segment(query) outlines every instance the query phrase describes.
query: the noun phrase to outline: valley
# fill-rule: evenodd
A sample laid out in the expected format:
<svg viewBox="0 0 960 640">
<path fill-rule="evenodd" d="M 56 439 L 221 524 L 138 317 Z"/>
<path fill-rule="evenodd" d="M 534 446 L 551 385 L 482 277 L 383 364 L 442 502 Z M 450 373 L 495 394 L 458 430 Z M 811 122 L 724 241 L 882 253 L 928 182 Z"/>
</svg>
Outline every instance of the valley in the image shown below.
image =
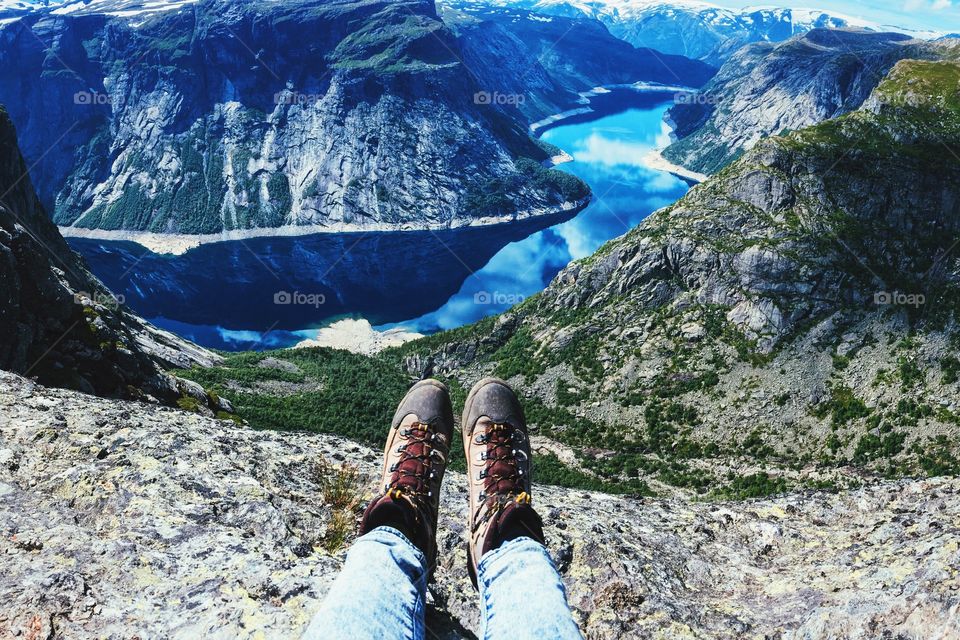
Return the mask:
<svg viewBox="0 0 960 640">
<path fill-rule="evenodd" d="M 819 640 L 960 638 L 960 68 L 959 22 L 942 4 L 856 11 L 741 6 L 662 0 L 0 0 L 0 211 L 0 639 L 65 640 L 96 638 L 295 638 L 304 632 L 354 545 L 363 508 L 382 490 L 383 437 L 399 398 L 420 378 L 441 379 L 458 411 L 472 385 L 488 375 L 506 379 L 521 398 L 529 431 L 533 499 L 574 620 L 587 640 Z M 464 570 L 468 477 L 460 438 L 454 436 L 439 500 L 438 561 L 423 602 L 430 638 L 482 638 L 480 600 Z"/>
</svg>

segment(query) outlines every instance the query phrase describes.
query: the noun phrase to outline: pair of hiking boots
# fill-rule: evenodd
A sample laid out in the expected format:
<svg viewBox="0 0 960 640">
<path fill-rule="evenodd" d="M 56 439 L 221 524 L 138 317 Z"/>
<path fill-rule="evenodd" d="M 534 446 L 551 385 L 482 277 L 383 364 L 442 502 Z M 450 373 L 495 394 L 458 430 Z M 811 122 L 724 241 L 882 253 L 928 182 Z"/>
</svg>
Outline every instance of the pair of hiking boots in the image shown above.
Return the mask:
<svg viewBox="0 0 960 640">
<path fill-rule="evenodd" d="M 542 521 L 531 506 L 531 467 L 530 446 L 523 411 L 518 398 L 506 383 L 496 378 L 485 378 L 475 385 L 466 399 L 461 422 L 463 447 L 467 462 L 470 505 L 469 521 L 468 566 L 471 578 L 476 586 L 476 570 L 482 556 L 510 539 L 526 536 L 543 543 Z M 430 571 L 435 567 L 437 554 L 436 533 L 441 483 L 448 463 L 454 427 L 452 404 L 446 386 L 435 380 L 422 380 L 411 388 L 398 407 L 386 442 L 381 486 L 383 493 L 374 498 L 365 511 L 359 530 L 361 535 L 379 526 L 391 526 L 399 530 L 425 553 Z"/>
</svg>

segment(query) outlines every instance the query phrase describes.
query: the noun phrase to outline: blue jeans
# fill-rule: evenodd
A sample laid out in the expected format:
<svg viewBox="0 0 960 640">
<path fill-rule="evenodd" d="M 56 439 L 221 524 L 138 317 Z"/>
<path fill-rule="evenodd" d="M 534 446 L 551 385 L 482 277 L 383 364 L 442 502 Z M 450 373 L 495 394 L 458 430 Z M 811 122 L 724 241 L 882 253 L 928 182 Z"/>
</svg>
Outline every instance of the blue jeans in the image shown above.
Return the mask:
<svg viewBox="0 0 960 640">
<path fill-rule="evenodd" d="M 358 539 L 348 553 L 345 565 L 333 584 L 320 610 L 314 617 L 302 638 L 306 640 L 421 640 L 425 638 L 425 612 L 427 569 L 424 554 L 396 529 L 389 527 L 378 527 Z M 491 640 L 540 640 L 548 638 L 559 640 L 581 640 L 581 635 L 571 616 L 562 583 L 551 559 L 543 546 L 530 538 L 522 537 L 508 541 L 482 558 L 478 568 L 478 577 L 482 614 L 481 638 Z"/>
</svg>

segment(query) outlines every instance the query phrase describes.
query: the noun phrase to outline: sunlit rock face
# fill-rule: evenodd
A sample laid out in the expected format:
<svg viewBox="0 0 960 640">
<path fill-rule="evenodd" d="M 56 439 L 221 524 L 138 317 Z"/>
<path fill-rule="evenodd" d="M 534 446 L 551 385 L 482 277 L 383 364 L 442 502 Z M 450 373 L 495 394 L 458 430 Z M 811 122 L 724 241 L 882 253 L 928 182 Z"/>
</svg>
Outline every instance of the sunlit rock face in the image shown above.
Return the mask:
<svg viewBox="0 0 960 640">
<path fill-rule="evenodd" d="M 429 1 L 206 2 L 166 6 L 166 11 L 121 12 L 97 3 L 75 9 L 34 12 L 0 26 L 0 66 L 17 72 L 0 74 L 0 101 L 8 103 L 41 197 L 58 225 L 82 228 L 186 234 L 208 234 L 269 228 L 311 227 L 318 231 L 455 227 L 530 217 L 571 207 L 588 193 L 584 184 L 538 166 L 549 155 L 529 137 L 522 117 L 510 106 L 478 100 L 479 87 L 460 61 L 459 46 Z"/>
</svg>

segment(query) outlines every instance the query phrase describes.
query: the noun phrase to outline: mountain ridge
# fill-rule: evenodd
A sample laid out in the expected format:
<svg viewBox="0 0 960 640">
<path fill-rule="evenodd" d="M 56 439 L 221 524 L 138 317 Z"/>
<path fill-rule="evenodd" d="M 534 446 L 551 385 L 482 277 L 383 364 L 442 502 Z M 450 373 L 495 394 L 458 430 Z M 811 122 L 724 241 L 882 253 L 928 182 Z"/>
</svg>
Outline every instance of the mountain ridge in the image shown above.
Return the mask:
<svg viewBox="0 0 960 640">
<path fill-rule="evenodd" d="M 649 47 L 670 54 L 679 54 L 719 66 L 732 54 L 746 44 L 765 41 L 777 42 L 816 28 L 861 28 L 876 31 L 897 31 L 917 38 L 932 39 L 946 35 L 934 30 L 920 31 L 889 25 L 884 25 L 824 9 L 799 9 L 770 6 L 757 6 L 734 9 L 696 0 L 667 1 L 659 0 L 603 0 L 596 2 L 580 2 L 568 0 L 495 0 L 497 6 L 514 7 L 563 16 L 586 15 L 604 22 L 614 35 L 638 47 Z"/>
<path fill-rule="evenodd" d="M 34 14 L 0 27 L 0 62 L 20 69 L 17 75 L 0 78 L 0 102 L 7 98 L 42 197 L 60 226 L 193 234 L 293 225 L 372 228 L 410 224 L 440 229 L 486 218 L 506 220 L 569 209 L 589 192 L 579 180 L 539 165 L 549 155 L 502 105 L 479 103 L 476 86 L 455 56 L 456 44 L 429 2 L 324 2 L 301 0 L 292 3 L 204 2 L 154 16 L 136 27 L 102 13 Z M 293 46 L 311 32 L 324 36 L 305 40 L 310 46 Z M 40 118 L 38 104 L 51 105 Z"/>
<path fill-rule="evenodd" d="M 780 43 L 760 43 L 748 45 L 734 54 L 713 79 L 698 93 L 671 108 L 668 114 L 679 140 L 666 148 L 662 154 L 673 162 L 701 173 L 714 173 L 753 146 L 764 137 L 803 128 L 859 108 L 896 62 L 903 59 L 956 59 L 960 54 L 960 44 L 952 41 L 928 42 L 915 40 L 903 35 L 854 31 L 817 29 Z"/>
<path fill-rule="evenodd" d="M 468 381 L 491 373 L 512 379 L 525 394 L 530 422 L 583 470 L 623 487 L 700 495 L 752 495 L 783 491 L 790 486 L 855 486 L 867 476 L 960 473 L 955 436 L 960 419 L 953 350 L 960 340 L 955 310 L 960 283 L 955 249 L 960 233 L 960 166 L 946 150 L 960 148 L 960 65 L 949 62 L 900 61 L 858 111 L 781 137 L 769 138 L 666 209 L 657 212 L 632 231 L 561 271 L 546 290 L 506 313 L 473 326 L 411 342 L 392 352 L 412 373 L 428 365 L 444 376 Z"/>
</svg>

